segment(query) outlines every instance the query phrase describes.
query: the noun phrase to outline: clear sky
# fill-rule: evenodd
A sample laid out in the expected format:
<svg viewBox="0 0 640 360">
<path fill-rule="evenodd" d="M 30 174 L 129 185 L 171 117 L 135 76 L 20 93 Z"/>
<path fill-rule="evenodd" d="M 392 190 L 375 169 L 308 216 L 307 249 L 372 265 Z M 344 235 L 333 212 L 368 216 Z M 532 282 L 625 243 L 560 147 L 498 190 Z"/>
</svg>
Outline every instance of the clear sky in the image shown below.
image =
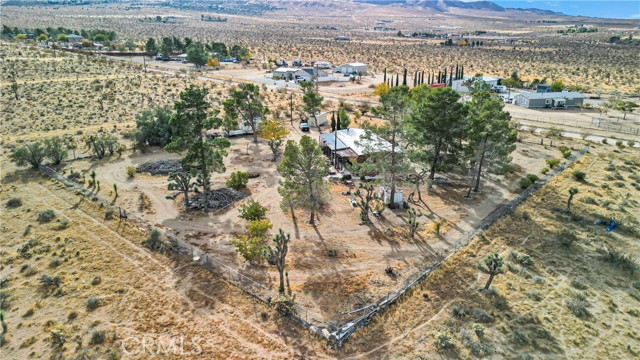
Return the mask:
<svg viewBox="0 0 640 360">
<path fill-rule="evenodd" d="M 569 15 L 624 19 L 637 19 L 640 27 L 640 0 L 622 0 L 606 1 L 584 0 L 493 0 L 493 2 L 503 7 L 516 8 L 536 8 L 561 12 Z"/>
</svg>

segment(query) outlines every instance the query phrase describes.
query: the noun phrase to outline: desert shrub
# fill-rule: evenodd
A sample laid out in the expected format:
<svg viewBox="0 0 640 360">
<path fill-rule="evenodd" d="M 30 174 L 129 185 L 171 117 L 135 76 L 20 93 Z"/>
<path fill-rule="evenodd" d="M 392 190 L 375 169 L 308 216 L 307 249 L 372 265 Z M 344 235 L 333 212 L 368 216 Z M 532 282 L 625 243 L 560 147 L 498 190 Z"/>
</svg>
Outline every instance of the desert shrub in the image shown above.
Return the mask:
<svg viewBox="0 0 640 360">
<path fill-rule="evenodd" d="M 582 279 L 578 278 L 575 278 L 571 280 L 571 285 L 575 288 L 580 290 L 584 290 L 588 287 L 587 285 Z"/>
<path fill-rule="evenodd" d="M 481 324 L 473 324 L 473 329 L 475 333 L 478 338 L 482 338 L 484 337 L 484 333 L 485 327 Z"/>
<path fill-rule="evenodd" d="M 56 325 L 50 332 L 50 339 L 52 347 L 57 348 L 61 348 L 63 347 L 67 337 L 66 332 L 63 326 L 61 325 Z"/>
<path fill-rule="evenodd" d="M 542 300 L 542 297 L 537 289 L 534 289 L 536 288 L 530 290 L 525 294 L 535 301 L 538 301 Z"/>
<path fill-rule="evenodd" d="M 524 177 L 520 179 L 519 183 L 519 187 L 522 189 L 526 189 L 532 185 L 533 184 L 530 179 L 529 177 Z"/>
<path fill-rule="evenodd" d="M 613 248 L 606 248 L 604 254 L 602 256 L 602 260 L 622 269 L 622 270 L 627 272 L 631 274 L 635 274 L 639 270 L 640 266 L 636 260 L 630 255 L 624 253 L 617 249 Z"/>
<path fill-rule="evenodd" d="M 114 214 L 115 214 L 113 209 L 109 207 L 110 208 L 106 208 L 105 213 L 105 220 L 110 220 L 114 218 Z"/>
<path fill-rule="evenodd" d="M 230 178 L 226 181 L 226 186 L 236 190 L 240 190 L 241 189 L 246 188 L 247 184 L 248 184 L 249 176 L 248 172 L 237 171 L 230 173 Z"/>
<path fill-rule="evenodd" d="M 608 140 L 605 138 L 604 138 L 601 140 L 602 144 L 606 144 L 604 145 L 608 144 Z"/>
<path fill-rule="evenodd" d="M 581 198 L 580 201 L 586 204 L 594 205 L 598 205 L 597 201 L 594 198 L 590 197 L 583 197 L 585 198 Z"/>
<path fill-rule="evenodd" d="M 22 205 L 22 200 L 19 198 L 15 197 L 8 200 L 5 205 L 6 207 L 11 209 L 19 207 Z"/>
<path fill-rule="evenodd" d="M 610 189 L 610 185 L 606 183 L 603 183 L 601 186 L 601 188 L 606 190 L 609 189 Z"/>
<path fill-rule="evenodd" d="M 38 212 L 38 216 L 37 221 L 43 223 L 47 223 L 54 219 L 55 217 L 55 213 L 54 211 L 49 209 L 44 211 Z"/>
<path fill-rule="evenodd" d="M 336 257 L 337 255 L 337 250 L 335 249 L 328 249 L 327 254 L 330 257 Z"/>
<path fill-rule="evenodd" d="M 527 334 L 523 328 L 519 327 L 514 327 L 512 330 L 512 335 L 513 341 L 517 344 L 525 344 L 529 343 L 529 339 Z"/>
<path fill-rule="evenodd" d="M 42 163 L 46 157 L 46 152 L 45 148 L 41 142 L 36 141 L 26 145 L 14 148 L 9 156 L 10 160 L 20 167 L 24 167 L 29 165 L 34 168 L 39 168 Z"/>
<path fill-rule="evenodd" d="M 51 277 L 47 275 L 42 275 L 39 280 L 41 286 L 45 288 L 55 288 L 59 287 L 62 283 L 62 281 L 60 277 L 59 276 Z"/>
<path fill-rule="evenodd" d="M 556 137 L 561 136 L 562 134 L 562 130 L 559 129 L 554 127 L 547 129 L 546 132 L 545 132 L 547 136 Z"/>
<path fill-rule="evenodd" d="M 563 145 L 558 148 L 561 153 L 563 153 L 567 151 L 570 151 L 570 149 L 566 146 Z"/>
<path fill-rule="evenodd" d="M 635 146 L 635 142 L 636 141 L 631 140 L 627 141 L 627 146 L 629 147 L 633 147 Z"/>
<path fill-rule="evenodd" d="M 470 310 L 468 307 L 464 306 L 453 306 L 452 309 L 452 316 L 464 320 L 469 314 L 470 316 Z"/>
<path fill-rule="evenodd" d="M 518 261 L 517 262 L 526 267 L 530 267 L 534 265 L 535 264 L 535 260 L 529 255 L 525 254 L 518 254 L 516 260 Z"/>
<path fill-rule="evenodd" d="M 247 221 L 261 220 L 265 218 L 267 208 L 262 206 L 260 203 L 252 199 L 247 202 L 241 205 L 239 210 L 240 214 L 239 217 Z"/>
<path fill-rule="evenodd" d="M 493 320 L 491 316 L 488 312 L 484 310 L 479 308 L 475 308 L 473 311 L 473 318 L 476 322 L 483 323 L 487 323 L 492 321 Z"/>
<path fill-rule="evenodd" d="M 568 300 L 566 304 L 570 311 L 576 316 L 580 318 L 585 318 L 590 316 L 590 313 L 587 308 L 591 306 L 586 300 L 584 296 L 580 294 L 577 294 Z"/>
<path fill-rule="evenodd" d="M 548 173 L 549 169 L 550 168 L 545 167 L 543 168 L 542 168 L 540 172 L 542 173 L 540 174 L 544 174 L 543 175 Z"/>
<path fill-rule="evenodd" d="M 562 152 L 562 156 L 566 159 L 570 157 L 571 155 L 571 151 L 567 150 L 567 151 Z"/>
<path fill-rule="evenodd" d="M 553 169 L 559 165 L 560 161 L 561 160 L 555 159 L 547 159 L 546 162 L 547 166 L 551 169 Z"/>
<path fill-rule="evenodd" d="M 96 286 L 100 284 L 101 282 L 101 278 L 100 276 L 96 276 L 92 279 L 91 284 L 91 285 Z"/>
<path fill-rule="evenodd" d="M 135 177 L 136 173 L 136 168 L 132 166 L 127 166 L 126 171 L 128 177 L 131 178 Z"/>
<path fill-rule="evenodd" d="M 87 310 L 92 311 L 96 309 L 100 306 L 101 306 L 102 300 L 99 296 L 90 296 L 87 300 L 86 304 Z"/>
<path fill-rule="evenodd" d="M 1 291 L 0 292 L 0 310 L 5 310 L 9 308 L 11 293 L 7 290 L 3 290 Z"/>
<path fill-rule="evenodd" d="M 576 234 L 567 230 L 562 230 L 558 235 L 558 240 L 560 245 L 564 247 L 570 247 L 577 239 L 577 238 Z"/>
<path fill-rule="evenodd" d="M 61 137 L 55 136 L 57 137 L 48 138 L 44 140 L 45 152 L 46 156 L 50 159 L 53 164 L 58 165 L 67 158 L 68 154 L 68 150 L 64 143 L 64 141 Z"/>
<path fill-rule="evenodd" d="M 288 316 L 296 312 L 295 307 L 295 294 L 290 296 L 285 294 L 282 294 L 275 298 L 271 300 L 271 303 L 278 312 L 285 316 Z"/>
<path fill-rule="evenodd" d="M 621 150 L 625 148 L 625 146 L 622 140 L 617 140 L 616 142 L 616 146 Z"/>
<path fill-rule="evenodd" d="M 582 182 L 583 181 L 586 179 L 586 173 L 585 173 L 582 171 L 577 170 L 572 173 L 572 176 L 574 180 Z"/>
<path fill-rule="evenodd" d="M 49 266 L 49 267 L 54 268 L 60 265 L 60 259 L 58 258 L 53 258 L 50 263 Z"/>
<path fill-rule="evenodd" d="M 72 321 L 76 319 L 78 315 L 77 312 L 73 311 L 70 313 L 69 314 L 67 318 L 68 321 Z"/>
<path fill-rule="evenodd" d="M 263 259 L 267 257 L 268 247 L 268 233 L 272 228 L 271 222 L 267 219 L 260 220 L 252 220 L 247 226 L 247 233 L 236 235 L 231 241 L 240 255 L 246 260 L 252 263 L 260 263 Z"/>
<path fill-rule="evenodd" d="M 157 229 L 153 229 L 150 233 L 148 237 L 142 243 L 142 245 L 152 250 L 162 252 L 166 251 L 166 247 L 164 242 L 161 239 L 161 234 L 159 230 Z"/>
<path fill-rule="evenodd" d="M 91 345 L 98 345 L 104 343 L 106 335 L 106 332 L 104 331 L 94 331 L 92 334 L 90 342 Z"/>
<path fill-rule="evenodd" d="M 456 346 L 449 332 L 445 330 L 446 331 L 442 331 L 435 334 L 434 346 L 439 350 L 443 351 L 450 350 L 454 349 Z"/>
<path fill-rule="evenodd" d="M 137 129 L 133 134 L 135 141 L 137 147 L 152 146 L 159 146 L 163 147 L 168 144 L 171 138 L 173 129 L 169 123 L 170 118 L 173 114 L 171 107 L 164 105 L 151 110 L 146 110 L 136 116 L 136 127 Z"/>
<path fill-rule="evenodd" d="M 503 296 L 499 296 L 494 300 L 493 305 L 496 309 L 498 309 L 502 310 L 507 309 L 508 305 L 506 298 Z"/>
</svg>

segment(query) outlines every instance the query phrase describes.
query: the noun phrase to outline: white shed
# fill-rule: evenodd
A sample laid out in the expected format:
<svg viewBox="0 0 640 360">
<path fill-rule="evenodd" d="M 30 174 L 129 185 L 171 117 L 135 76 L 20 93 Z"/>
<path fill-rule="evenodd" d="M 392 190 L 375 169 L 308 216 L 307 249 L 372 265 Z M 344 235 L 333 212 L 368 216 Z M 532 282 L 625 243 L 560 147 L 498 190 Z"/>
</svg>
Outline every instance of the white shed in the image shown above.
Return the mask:
<svg viewBox="0 0 640 360">
<path fill-rule="evenodd" d="M 354 75 L 360 73 L 365 75 L 368 71 L 367 65 L 363 63 L 349 63 L 340 66 L 336 68 L 335 72 L 339 72 L 345 74 Z"/>
<path fill-rule="evenodd" d="M 389 188 L 382 186 L 379 189 L 379 195 L 385 204 L 387 204 L 391 203 L 390 198 L 391 195 L 390 188 Z M 403 204 L 403 194 L 401 190 L 397 188 L 395 190 L 393 203 L 396 205 L 402 206 Z"/>
</svg>

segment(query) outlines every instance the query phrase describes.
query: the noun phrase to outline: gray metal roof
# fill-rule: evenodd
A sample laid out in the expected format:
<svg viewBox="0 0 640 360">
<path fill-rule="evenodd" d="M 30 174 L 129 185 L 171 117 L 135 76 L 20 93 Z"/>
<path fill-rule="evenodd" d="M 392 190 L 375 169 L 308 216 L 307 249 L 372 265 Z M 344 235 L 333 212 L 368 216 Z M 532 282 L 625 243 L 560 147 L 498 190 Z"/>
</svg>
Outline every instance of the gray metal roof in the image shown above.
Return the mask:
<svg viewBox="0 0 640 360">
<path fill-rule="evenodd" d="M 584 98 L 584 95 L 578 92 L 574 92 L 570 91 L 564 92 L 559 92 L 537 93 L 522 93 L 517 96 L 522 96 L 529 99 L 543 99 L 566 98 Z"/>
<path fill-rule="evenodd" d="M 334 132 L 330 133 L 321 134 L 320 137 L 327 145 L 331 150 L 334 150 L 334 144 L 337 149 L 338 150 L 348 149 L 348 146 L 343 143 L 338 137 L 337 141 L 335 141 Z"/>
</svg>

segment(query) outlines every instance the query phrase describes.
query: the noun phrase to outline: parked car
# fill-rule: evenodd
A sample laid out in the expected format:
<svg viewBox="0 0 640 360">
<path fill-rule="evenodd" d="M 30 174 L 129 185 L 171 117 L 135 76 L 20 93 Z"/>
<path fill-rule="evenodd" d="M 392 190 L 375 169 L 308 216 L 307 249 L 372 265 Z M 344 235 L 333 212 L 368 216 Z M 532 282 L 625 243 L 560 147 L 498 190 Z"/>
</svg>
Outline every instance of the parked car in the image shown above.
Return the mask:
<svg viewBox="0 0 640 360">
<path fill-rule="evenodd" d="M 300 126 L 300 130 L 304 132 L 309 132 L 310 130 L 308 123 L 304 122 L 301 122 L 299 128 Z"/>
</svg>

